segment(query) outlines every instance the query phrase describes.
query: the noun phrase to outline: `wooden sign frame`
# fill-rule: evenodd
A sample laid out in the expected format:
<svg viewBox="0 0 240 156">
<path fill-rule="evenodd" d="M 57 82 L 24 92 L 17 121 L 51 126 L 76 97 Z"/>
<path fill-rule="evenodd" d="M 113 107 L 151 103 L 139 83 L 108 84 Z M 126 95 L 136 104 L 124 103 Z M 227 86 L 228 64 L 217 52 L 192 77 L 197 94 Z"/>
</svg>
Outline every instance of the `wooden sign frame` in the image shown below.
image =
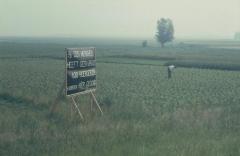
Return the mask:
<svg viewBox="0 0 240 156">
<path fill-rule="evenodd" d="M 52 114 L 55 111 L 57 103 L 58 103 L 62 96 L 62 93 L 65 88 L 65 94 L 64 92 L 66 98 L 71 98 L 72 102 L 72 104 L 76 109 L 81 119 L 84 120 L 84 117 L 78 106 L 77 101 L 76 103 L 75 97 L 78 96 L 86 94 L 90 94 L 91 99 L 92 99 L 101 113 L 102 116 L 103 114 L 103 112 L 93 92 L 95 92 L 97 87 L 97 84 L 96 87 L 94 89 L 90 89 L 80 92 L 79 92 L 72 94 L 68 95 L 67 92 L 67 75 L 68 69 L 67 71 L 68 66 L 67 58 L 67 50 L 70 49 L 77 49 L 75 50 L 84 49 L 94 49 L 94 58 L 96 64 L 96 62 L 96 48 L 92 47 L 85 47 L 83 48 L 65 48 L 65 79 L 64 83 L 57 96 L 57 97 L 52 105 L 50 109 L 50 113 Z M 96 65 L 95 63 L 95 65 L 94 68 L 96 73 Z M 95 74 L 95 79 L 97 82 L 97 78 Z M 91 103 L 91 110 L 92 108 L 92 101 Z"/>
</svg>

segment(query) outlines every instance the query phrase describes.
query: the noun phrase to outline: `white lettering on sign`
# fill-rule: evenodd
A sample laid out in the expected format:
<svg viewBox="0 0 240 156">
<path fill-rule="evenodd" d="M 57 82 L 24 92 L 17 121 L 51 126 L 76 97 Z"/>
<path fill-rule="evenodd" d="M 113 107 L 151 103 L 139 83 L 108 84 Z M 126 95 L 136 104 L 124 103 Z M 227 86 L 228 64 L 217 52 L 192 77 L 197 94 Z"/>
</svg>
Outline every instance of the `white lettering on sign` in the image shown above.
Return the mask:
<svg viewBox="0 0 240 156">
<path fill-rule="evenodd" d="M 95 90 L 96 88 L 96 53 L 96 49 L 93 47 L 84 47 L 80 48 L 66 48 L 66 76 L 66 96 L 81 93 L 85 94 L 89 90 Z"/>
<path fill-rule="evenodd" d="M 88 61 L 70 61 L 67 63 L 67 67 L 68 69 L 72 69 L 80 67 L 80 68 L 89 67 L 94 67 L 96 65 L 96 61 L 94 60 L 90 60 Z"/>
<path fill-rule="evenodd" d="M 80 82 L 78 85 L 79 88 L 81 89 L 85 89 L 85 82 Z"/>
<path fill-rule="evenodd" d="M 79 71 L 74 71 L 70 72 L 71 76 L 71 78 L 75 79 L 80 78 L 94 76 L 96 75 L 96 73 L 95 69 L 89 69 L 91 70 Z"/>
<path fill-rule="evenodd" d="M 67 65 L 67 68 L 71 69 L 75 69 L 74 68 L 79 66 L 79 62 L 77 61 L 69 61 Z"/>
<path fill-rule="evenodd" d="M 80 71 L 78 72 L 78 76 L 81 77 L 87 77 L 96 75 L 96 73 L 95 69 L 90 69 L 92 70 Z"/>
<path fill-rule="evenodd" d="M 67 91 L 70 91 L 75 90 L 79 87 L 76 85 L 72 85 L 67 87 Z"/>
<path fill-rule="evenodd" d="M 73 79 L 78 78 L 78 72 L 72 72 L 72 76 L 71 76 Z"/>
<path fill-rule="evenodd" d="M 84 50 L 86 51 L 81 51 L 81 57 L 93 57 L 94 55 L 93 51 L 91 50 Z"/>
<path fill-rule="evenodd" d="M 86 82 L 86 86 L 87 88 L 90 87 L 96 86 L 96 80 L 91 80 Z"/>
<path fill-rule="evenodd" d="M 80 67 L 87 67 L 88 65 L 88 61 L 80 61 Z"/>
<path fill-rule="evenodd" d="M 94 60 L 90 60 L 89 59 L 88 64 L 89 67 L 94 66 L 96 65 L 96 61 Z"/>
<path fill-rule="evenodd" d="M 83 58 L 90 57 L 94 57 L 94 53 L 93 50 L 92 50 L 88 49 L 90 50 L 86 50 L 80 51 L 75 50 L 71 52 L 70 51 L 69 58 L 75 57 L 73 58 Z"/>
<path fill-rule="evenodd" d="M 92 80 L 85 82 L 81 82 L 77 85 L 72 85 L 67 87 L 67 91 L 71 91 L 79 89 L 83 89 L 93 87 L 97 86 L 96 85 L 96 80 Z"/>
</svg>

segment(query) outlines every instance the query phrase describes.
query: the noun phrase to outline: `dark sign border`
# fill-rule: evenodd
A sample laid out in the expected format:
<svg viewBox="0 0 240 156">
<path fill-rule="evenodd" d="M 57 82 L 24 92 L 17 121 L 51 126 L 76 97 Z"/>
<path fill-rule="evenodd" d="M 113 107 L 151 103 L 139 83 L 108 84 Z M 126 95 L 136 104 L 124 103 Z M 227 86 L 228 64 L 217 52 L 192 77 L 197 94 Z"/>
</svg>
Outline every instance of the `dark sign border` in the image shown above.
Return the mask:
<svg viewBox="0 0 240 156">
<path fill-rule="evenodd" d="M 68 67 L 68 57 L 67 52 L 70 50 L 76 50 L 78 51 L 88 49 L 93 49 L 94 55 L 95 55 L 94 58 L 95 62 L 96 60 L 96 48 L 94 47 L 82 47 L 80 48 L 65 48 L 65 95 L 68 96 L 72 96 L 81 95 L 89 93 L 96 91 L 97 86 L 97 82 L 96 85 L 96 87 L 92 89 L 90 89 L 83 91 L 71 94 L 67 94 L 67 90 L 68 84 L 67 86 L 68 81 L 67 77 Z M 94 67 L 94 68 L 96 72 L 96 64 Z M 96 83 L 97 81 L 97 76 L 96 78 Z"/>
</svg>

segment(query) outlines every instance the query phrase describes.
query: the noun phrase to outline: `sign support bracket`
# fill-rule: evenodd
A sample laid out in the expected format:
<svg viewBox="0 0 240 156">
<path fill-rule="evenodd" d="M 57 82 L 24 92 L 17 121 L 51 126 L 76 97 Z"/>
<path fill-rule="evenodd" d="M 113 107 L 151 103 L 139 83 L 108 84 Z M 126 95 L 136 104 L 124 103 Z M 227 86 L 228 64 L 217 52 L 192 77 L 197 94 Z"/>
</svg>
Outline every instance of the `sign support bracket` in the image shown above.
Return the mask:
<svg viewBox="0 0 240 156">
<path fill-rule="evenodd" d="M 95 96 L 91 90 L 90 94 L 91 96 L 98 108 L 101 113 L 102 116 L 103 114 L 103 112 Z"/>
<path fill-rule="evenodd" d="M 84 121 L 84 118 L 75 100 L 73 96 L 71 96 L 72 101 L 75 107 L 76 108 L 81 119 Z"/>
</svg>

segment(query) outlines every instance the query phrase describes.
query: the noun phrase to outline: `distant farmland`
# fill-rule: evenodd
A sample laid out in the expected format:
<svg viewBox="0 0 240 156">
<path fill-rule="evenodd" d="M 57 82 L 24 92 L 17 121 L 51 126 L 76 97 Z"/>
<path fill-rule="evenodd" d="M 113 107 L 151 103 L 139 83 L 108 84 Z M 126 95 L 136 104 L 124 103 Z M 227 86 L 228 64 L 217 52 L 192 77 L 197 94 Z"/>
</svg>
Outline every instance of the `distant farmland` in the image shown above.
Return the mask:
<svg viewBox="0 0 240 156">
<path fill-rule="evenodd" d="M 186 41 L 182 44 L 177 43 L 169 45 L 162 49 L 154 44 L 149 43 L 149 47 L 142 48 L 139 41 L 106 42 L 96 41 L 86 43 L 79 39 L 72 42 L 63 42 L 59 40 L 52 40 L 37 42 L 33 39 L 24 42 L 20 40 L 9 40 L 0 42 L 0 65 L 1 69 L 0 80 L 0 155 L 54 155 L 59 156 L 63 155 L 100 156 L 116 156 L 129 155 L 133 156 L 144 155 L 158 155 L 171 156 L 175 155 L 194 156 L 236 156 L 240 155 L 240 66 L 240 50 L 232 47 L 239 47 L 239 43 L 234 41 Z M 104 111 L 104 116 L 100 116 L 96 109 L 94 114 L 90 114 L 89 96 L 80 96 L 77 100 L 86 118 L 87 122 L 81 122 L 76 114 L 74 119 L 70 114 L 70 107 L 67 103 L 67 99 L 63 99 L 59 104 L 56 112 L 53 116 L 49 116 L 49 108 L 56 97 L 59 89 L 64 81 L 64 47 L 80 47 L 86 45 L 96 46 L 97 50 L 97 90 L 96 95 Z M 175 64 L 178 68 L 174 71 L 172 79 L 167 79 L 166 65 Z"/>
</svg>

